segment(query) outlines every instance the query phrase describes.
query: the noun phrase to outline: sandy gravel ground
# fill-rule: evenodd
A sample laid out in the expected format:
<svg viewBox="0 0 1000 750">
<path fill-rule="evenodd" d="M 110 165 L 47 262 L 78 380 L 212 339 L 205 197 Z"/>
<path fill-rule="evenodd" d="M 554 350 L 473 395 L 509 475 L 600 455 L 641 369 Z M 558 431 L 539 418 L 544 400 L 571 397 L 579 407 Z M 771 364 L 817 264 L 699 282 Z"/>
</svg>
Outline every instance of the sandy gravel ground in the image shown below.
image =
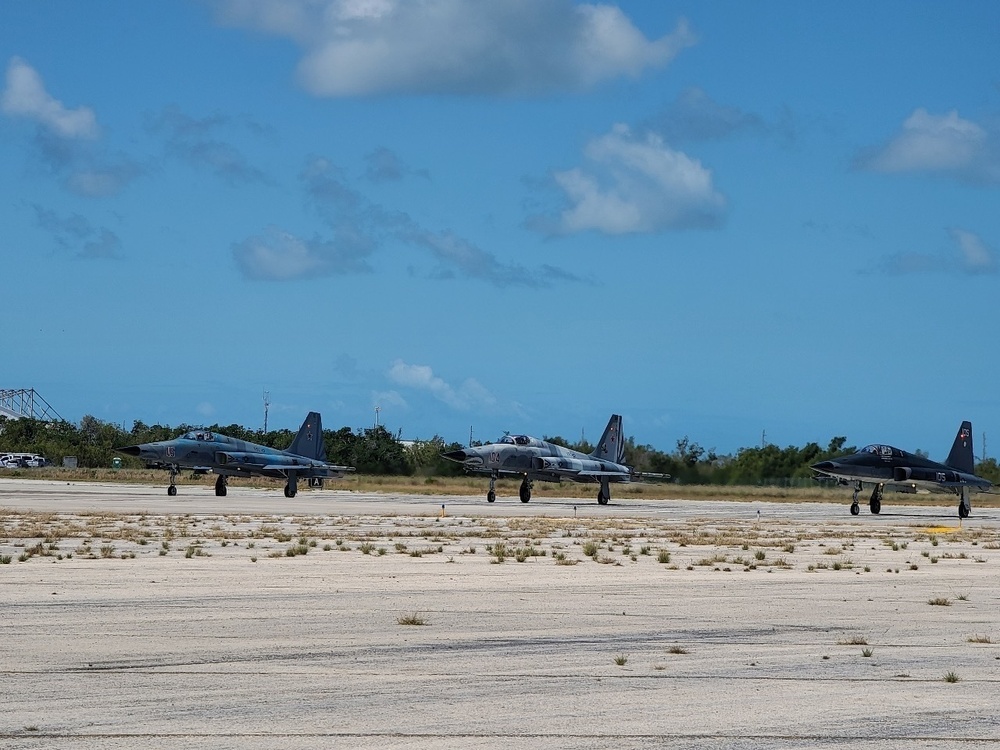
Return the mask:
<svg viewBox="0 0 1000 750">
<path fill-rule="evenodd" d="M 960 526 L 952 508 L 887 507 L 881 516 L 850 517 L 845 505 L 659 501 L 602 507 L 576 500 L 486 504 L 481 499 L 302 493 L 293 502 L 266 492 L 233 488 L 225 499 L 194 487 L 171 499 L 159 488 L 3 480 L 0 484 L 0 674 L 3 684 L 0 742 L 2 748 L 425 748 L 971 748 L 1000 746 L 1000 523 L 997 510 L 978 512 Z"/>
</svg>

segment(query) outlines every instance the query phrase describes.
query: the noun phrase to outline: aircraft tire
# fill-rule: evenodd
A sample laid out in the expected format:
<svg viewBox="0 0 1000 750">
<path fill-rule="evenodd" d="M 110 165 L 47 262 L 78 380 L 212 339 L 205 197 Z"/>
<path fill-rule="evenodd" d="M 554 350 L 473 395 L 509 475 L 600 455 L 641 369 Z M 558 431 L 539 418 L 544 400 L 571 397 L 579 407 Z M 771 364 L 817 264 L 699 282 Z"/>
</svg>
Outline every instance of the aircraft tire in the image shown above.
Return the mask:
<svg viewBox="0 0 1000 750">
<path fill-rule="evenodd" d="M 176 496 L 177 492 L 177 488 L 176 485 L 170 485 L 167 489 L 167 494 L 170 496 Z"/>
<path fill-rule="evenodd" d="M 958 509 L 958 515 L 960 519 L 968 518 L 969 514 L 964 505 L 960 503 Z"/>
<path fill-rule="evenodd" d="M 285 485 L 284 492 L 285 497 L 290 499 L 295 497 L 296 493 L 289 485 Z"/>
<path fill-rule="evenodd" d="M 881 507 L 881 503 L 878 499 L 870 502 L 870 510 L 872 514 L 879 515 Z"/>
<path fill-rule="evenodd" d="M 859 515 L 860 511 L 860 507 L 858 503 L 853 503 L 850 507 L 851 514 L 855 516 Z"/>
<path fill-rule="evenodd" d="M 523 503 L 528 503 L 531 498 L 531 493 L 530 489 L 522 489 L 519 494 L 520 501 Z"/>
<path fill-rule="evenodd" d="M 227 486 L 225 481 L 223 477 L 219 477 L 215 485 L 215 495 L 219 497 L 223 497 L 227 495 Z"/>
<path fill-rule="evenodd" d="M 597 496 L 597 500 L 600 505 L 608 505 L 610 498 L 604 495 L 603 490 L 599 490 Z"/>
<path fill-rule="evenodd" d="M 486 497 L 488 503 L 494 503 L 496 499 L 496 495 L 495 491 L 491 490 L 489 490 Z"/>
</svg>

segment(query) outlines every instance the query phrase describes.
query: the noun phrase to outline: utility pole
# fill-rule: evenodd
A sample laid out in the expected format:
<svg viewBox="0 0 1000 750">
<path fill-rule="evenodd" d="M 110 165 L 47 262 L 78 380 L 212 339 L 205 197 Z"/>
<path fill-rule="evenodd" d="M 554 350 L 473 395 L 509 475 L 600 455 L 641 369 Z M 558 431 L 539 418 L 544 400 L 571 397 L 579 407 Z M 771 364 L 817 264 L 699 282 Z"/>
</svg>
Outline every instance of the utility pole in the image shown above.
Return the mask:
<svg viewBox="0 0 1000 750">
<path fill-rule="evenodd" d="M 379 415 L 381 408 L 378 404 L 374 407 L 375 413 L 375 428 L 377 429 L 379 425 Z"/>
<path fill-rule="evenodd" d="M 985 462 L 987 453 L 986 452 L 987 439 L 986 438 L 986 433 L 987 432 L 983 431 L 982 436 L 982 455 L 981 462 Z"/>
<path fill-rule="evenodd" d="M 472 447 L 473 443 L 473 425 L 470 424 L 470 433 L 468 446 Z"/>
<path fill-rule="evenodd" d="M 264 391 L 262 395 L 264 408 L 264 418 L 263 433 L 267 435 L 268 429 L 268 414 L 270 402 L 269 393 L 270 392 Z"/>
</svg>

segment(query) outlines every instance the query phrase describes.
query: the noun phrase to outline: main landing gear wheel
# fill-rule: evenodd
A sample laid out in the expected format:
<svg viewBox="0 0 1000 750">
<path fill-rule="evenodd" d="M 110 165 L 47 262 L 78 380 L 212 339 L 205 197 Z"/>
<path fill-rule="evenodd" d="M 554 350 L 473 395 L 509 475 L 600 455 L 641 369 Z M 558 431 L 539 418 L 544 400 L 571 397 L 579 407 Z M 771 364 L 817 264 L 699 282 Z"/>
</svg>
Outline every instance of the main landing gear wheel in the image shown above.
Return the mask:
<svg viewBox="0 0 1000 750">
<path fill-rule="evenodd" d="M 958 507 L 958 515 L 960 519 L 968 518 L 970 514 L 968 509 L 966 508 L 964 504 L 960 503 Z"/>
<path fill-rule="evenodd" d="M 296 497 L 296 488 L 286 484 L 284 489 L 284 493 L 285 497 L 290 499 Z"/>
<path fill-rule="evenodd" d="M 872 492 L 869 503 L 870 510 L 872 514 L 880 514 L 881 502 L 883 493 L 883 489 L 882 485 L 876 485 Z"/>
<path fill-rule="evenodd" d="M 859 515 L 860 511 L 860 507 L 858 503 L 854 502 L 850 507 L 851 514 L 855 516 Z"/>
<path fill-rule="evenodd" d="M 597 502 L 601 505 L 606 505 L 610 502 L 610 497 L 604 493 L 604 489 L 599 489 L 597 496 Z"/>
<path fill-rule="evenodd" d="M 488 503 L 494 503 L 496 499 L 496 492 L 492 489 L 488 491 L 486 498 Z"/>
<path fill-rule="evenodd" d="M 220 475 L 217 479 L 215 485 L 215 495 L 220 497 L 227 496 L 227 483 L 225 475 Z"/>
<path fill-rule="evenodd" d="M 519 498 L 522 503 L 528 503 L 531 498 L 531 484 L 526 478 L 520 486 L 519 491 Z"/>
<path fill-rule="evenodd" d="M 176 485 L 172 484 L 168 486 L 167 490 L 167 494 L 170 496 L 176 496 L 177 492 L 177 488 Z"/>
</svg>

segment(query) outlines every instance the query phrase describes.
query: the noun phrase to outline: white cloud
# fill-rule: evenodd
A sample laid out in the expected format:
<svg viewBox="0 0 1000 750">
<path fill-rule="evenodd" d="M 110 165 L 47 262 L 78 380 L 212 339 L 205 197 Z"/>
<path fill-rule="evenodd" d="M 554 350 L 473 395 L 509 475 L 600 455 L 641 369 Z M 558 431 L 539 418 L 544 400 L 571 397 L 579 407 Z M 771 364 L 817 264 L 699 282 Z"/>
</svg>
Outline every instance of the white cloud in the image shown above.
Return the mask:
<svg viewBox="0 0 1000 750">
<path fill-rule="evenodd" d="M 947 176 L 973 183 L 1000 183 L 1000 134 L 971 121 L 961 118 L 955 110 L 939 117 L 919 107 L 904 122 L 900 131 L 883 147 L 873 153 L 862 155 L 858 161 L 859 166 L 879 172 L 892 173 L 920 172 Z"/>
<path fill-rule="evenodd" d="M 329 275 L 370 271 L 365 258 L 372 250 L 365 241 L 355 244 L 343 238 L 339 241 L 305 240 L 270 225 L 261 235 L 253 236 L 233 245 L 233 255 L 242 273 L 249 279 L 283 281 Z"/>
<path fill-rule="evenodd" d="M 71 139 L 84 138 L 96 138 L 99 132 L 94 112 L 88 107 L 83 106 L 70 110 L 47 92 L 41 77 L 36 70 L 19 57 L 14 57 L 10 60 L 6 73 L 6 86 L 0 99 L 0 107 L 8 115 L 25 117 L 36 121 L 58 136 Z"/>
<path fill-rule="evenodd" d="M 998 268 L 996 253 L 986 245 L 978 235 L 963 229 L 953 228 L 948 231 L 957 248 L 961 265 L 966 272 L 975 274 L 982 273 L 995 273 Z"/>
<path fill-rule="evenodd" d="M 372 391 L 372 407 L 377 406 L 384 410 L 387 407 L 394 407 L 404 409 L 408 408 L 408 404 L 403 396 L 395 390 L 387 391 Z"/>
<path fill-rule="evenodd" d="M 540 93 L 582 88 L 623 75 L 639 76 L 646 68 L 665 66 L 682 50 L 697 41 L 683 19 L 670 34 L 648 40 L 617 7 L 605 4 L 575 4 L 569 0 L 314 0 L 216 0 L 221 22 L 248 27 L 293 40 L 305 50 L 297 72 L 303 87 L 319 96 L 351 96 L 389 93 L 478 94 Z"/>
<path fill-rule="evenodd" d="M 583 151 L 589 165 L 553 174 L 556 183 L 564 192 L 570 206 L 560 214 L 557 222 L 536 217 L 529 222 L 539 228 L 562 233 L 595 230 L 608 234 L 619 234 L 714 226 L 721 221 L 726 205 L 725 197 L 713 188 L 712 173 L 697 160 L 667 146 L 660 137 L 652 133 L 637 138 L 626 124 L 618 124 L 608 133 L 589 142 Z"/>
<path fill-rule="evenodd" d="M 890 273 L 898 275 L 921 273 L 937 273 L 948 274 L 957 272 L 973 275 L 996 274 L 1000 268 L 996 253 L 975 233 L 960 228 L 951 228 L 948 232 L 954 246 L 951 252 L 928 253 L 915 251 L 899 253 L 888 257 L 884 261 L 885 269 Z"/>
<path fill-rule="evenodd" d="M 398 359 L 393 362 L 387 377 L 398 385 L 427 392 L 454 409 L 461 411 L 468 411 L 474 408 L 492 407 L 496 405 L 496 398 L 475 379 L 468 378 L 458 387 L 453 386 L 434 374 L 431 367 L 424 365 L 410 365 Z"/>
</svg>

